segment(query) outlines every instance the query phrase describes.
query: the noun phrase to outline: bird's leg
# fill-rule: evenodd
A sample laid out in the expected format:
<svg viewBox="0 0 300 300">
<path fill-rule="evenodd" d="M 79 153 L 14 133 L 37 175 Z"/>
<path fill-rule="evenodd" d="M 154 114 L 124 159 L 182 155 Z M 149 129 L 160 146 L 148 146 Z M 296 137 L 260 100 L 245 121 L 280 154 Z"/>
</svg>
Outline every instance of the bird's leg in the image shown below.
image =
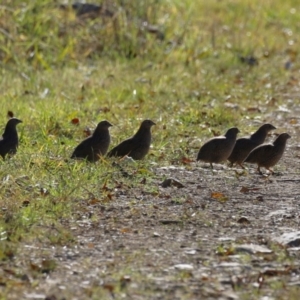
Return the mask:
<svg viewBox="0 0 300 300">
<path fill-rule="evenodd" d="M 210 165 L 211 169 L 213 169 L 213 164 L 211 162 Z"/>
<path fill-rule="evenodd" d="M 242 169 L 246 169 L 245 168 L 242 163 L 238 163 L 238 164 Z"/>
<path fill-rule="evenodd" d="M 257 170 L 260 175 L 263 175 L 262 171 L 260 170 L 260 166 L 258 166 Z"/>
<path fill-rule="evenodd" d="M 270 173 L 271 171 L 272 176 L 274 173 L 274 171 L 272 169 L 268 168 L 266 168 Z"/>
</svg>

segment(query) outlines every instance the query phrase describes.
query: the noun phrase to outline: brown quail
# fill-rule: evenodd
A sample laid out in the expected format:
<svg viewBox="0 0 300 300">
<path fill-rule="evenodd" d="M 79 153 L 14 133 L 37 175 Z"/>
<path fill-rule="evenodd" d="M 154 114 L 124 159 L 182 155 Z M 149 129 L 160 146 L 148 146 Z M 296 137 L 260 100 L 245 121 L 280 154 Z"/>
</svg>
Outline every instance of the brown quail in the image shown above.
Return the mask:
<svg viewBox="0 0 300 300">
<path fill-rule="evenodd" d="M 253 163 L 257 164 L 258 168 L 258 171 L 261 175 L 261 170 L 259 168 L 264 167 L 272 173 L 275 173 L 270 168 L 276 164 L 279 161 L 283 154 L 285 149 L 287 140 L 291 137 L 290 135 L 286 133 L 281 133 L 275 140 L 272 144 L 263 144 L 253 149 L 245 160 L 244 162 Z"/>
<path fill-rule="evenodd" d="M 0 154 L 4 160 L 6 156 L 6 155 L 15 154 L 17 151 L 19 141 L 17 132 L 16 127 L 19 123 L 22 123 L 22 121 L 16 118 L 11 118 L 7 123 L 3 134 L 1 139 L 0 140 Z"/>
<path fill-rule="evenodd" d="M 144 120 L 141 124 L 139 129 L 134 136 L 130 138 L 125 140 L 111 150 L 108 154 L 109 158 L 114 156 L 119 157 L 129 156 L 136 160 L 140 160 L 144 158 L 149 151 L 151 142 L 151 127 L 156 124 L 150 120 Z"/>
<path fill-rule="evenodd" d="M 270 131 L 276 129 L 273 125 L 272 125 L 268 123 L 263 125 L 260 128 L 248 138 L 241 138 L 236 140 L 236 143 L 232 152 L 228 159 L 231 164 L 229 165 L 233 166 L 235 163 L 239 165 L 243 168 L 245 167 L 242 164 L 245 159 L 254 148 L 263 143 L 264 143 L 265 139 Z"/>
<path fill-rule="evenodd" d="M 110 136 L 109 129 L 112 125 L 108 121 L 104 120 L 99 123 L 98 124 L 93 134 L 81 142 L 75 149 L 71 157 L 72 158 L 80 158 L 85 159 L 91 162 L 95 162 L 99 160 L 101 156 L 105 155 L 108 149 L 110 142 Z"/>
<path fill-rule="evenodd" d="M 224 136 L 220 136 L 213 138 L 209 140 L 201 147 L 197 156 L 197 161 L 200 160 L 211 163 L 210 164 L 211 168 L 213 168 L 212 162 L 213 163 L 219 163 L 228 159 L 234 147 L 236 140 L 237 135 L 239 132 L 238 128 L 233 127 L 229 129 Z"/>
</svg>

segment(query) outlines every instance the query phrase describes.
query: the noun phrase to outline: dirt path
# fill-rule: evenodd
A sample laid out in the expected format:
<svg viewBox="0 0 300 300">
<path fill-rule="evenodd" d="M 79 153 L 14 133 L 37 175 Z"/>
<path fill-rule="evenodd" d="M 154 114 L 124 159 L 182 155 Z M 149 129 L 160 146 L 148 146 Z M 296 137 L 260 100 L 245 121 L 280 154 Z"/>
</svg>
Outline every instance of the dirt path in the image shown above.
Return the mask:
<svg viewBox="0 0 300 300">
<path fill-rule="evenodd" d="M 213 172 L 202 165 L 178 166 L 152 169 L 156 178 L 151 184 L 153 191 L 141 184 L 131 189 L 120 189 L 115 192 L 115 201 L 110 205 L 104 206 L 97 204 L 86 207 L 86 213 L 79 215 L 77 220 L 64 225 L 71 226 L 74 236 L 78 236 L 78 244 L 72 248 L 45 248 L 41 245 L 25 245 L 21 255 L 31 257 L 29 264 L 33 262 L 35 256 L 37 265 L 43 260 L 54 261 L 58 264 L 53 272 L 38 275 L 34 278 L 27 278 L 31 283 L 23 286 L 27 291 L 24 295 L 24 299 L 69 299 L 201 299 L 238 299 L 242 296 L 247 299 L 257 299 L 265 295 L 280 297 L 291 285 L 300 286 L 300 251 L 294 248 L 286 250 L 275 242 L 275 238 L 286 232 L 298 231 L 300 221 L 299 202 L 299 188 L 300 176 L 293 149 L 295 145 L 290 147 L 277 169 L 277 175 L 267 177 L 256 174 L 253 168 L 243 174 L 241 170 L 231 170 L 221 166 Z M 159 185 L 164 177 L 176 177 L 185 187 L 179 188 L 173 186 L 164 188 Z M 255 253 L 250 249 L 237 246 L 255 244 L 265 248 Z M 17 291 L 10 299 L 20 299 Z"/>
</svg>

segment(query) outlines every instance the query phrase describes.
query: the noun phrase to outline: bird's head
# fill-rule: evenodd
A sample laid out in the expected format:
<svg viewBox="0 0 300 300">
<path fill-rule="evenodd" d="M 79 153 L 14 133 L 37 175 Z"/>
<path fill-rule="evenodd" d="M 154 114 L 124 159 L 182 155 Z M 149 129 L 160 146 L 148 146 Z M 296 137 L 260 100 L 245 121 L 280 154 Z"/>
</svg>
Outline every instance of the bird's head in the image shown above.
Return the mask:
<svg viewBox="0 0 300 300">
<path fill-rule="evenodd" d="M 267 123 L 265 124 L 264 124 L 258 129 L 268 133 L 269 132 L 276 129 L 276 127 L 271 124 Z"/>
<path fill-rule="evenodd" d="M 153 121 L 146 119 L 148 120 L 144 120 L 141 124 L 141 127 L 144 128 L 150 128 L 154 125 L 156 125 Z"/>
<path fill-rule="evenodd" d="M 229 129 L 228 129 L 225 135 L 227 137 L 236 137 L 239 132 L 240 132 L 238 128 L 234 127 Z"/>
<path fill-rule="evenodd" d="M 97 126 L 97 129 L 108 129 L 108 128 L 113 126 L 111 123 L 106 120 L 99 122 Z"/>
<path fill-rule="evenodd" d="M 7 127 L 11 128 L 15 127 L 20 123 L 21 123 L 23 122 L 19 119 L 15 118 L 10 118 L 8 122 L 7 123 Z"/>
<path fill-rule="evenodd" d="M 279 135 L 276 140 L 286 141 L 287 140 L 292 137 L 287 133 L 283 133 Z"/>
</svg>

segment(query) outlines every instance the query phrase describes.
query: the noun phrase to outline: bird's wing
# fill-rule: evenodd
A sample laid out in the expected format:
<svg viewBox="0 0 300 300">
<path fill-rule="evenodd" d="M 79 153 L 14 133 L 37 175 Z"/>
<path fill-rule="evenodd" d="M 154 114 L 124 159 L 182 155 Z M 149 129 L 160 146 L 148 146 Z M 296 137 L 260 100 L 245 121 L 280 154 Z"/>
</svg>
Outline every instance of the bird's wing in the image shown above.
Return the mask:
<svg viewBox="0 0 300 300">
<path fill-rule="evenodd" d="M 73 153 L 71 157 L 71 158 L 78 157 L 83 157 L 88 156 L 89 151 L 91 151 L 91 140 L 89 139 L 85 139 L 75 148 Z"/>
<path fill-rule="evenodd" d="M 203 146 L 205 149 L 212 151 L 215 151 L 219 149 L 222 144 L 224 143 L 225 139 L 225 137 L 216 137 L 214 138 L 213 138 L 207 141 Z"/>
<path fill-rule="evenodd" d="M 221 151 L 222 151 L 222 143 L 224 143 L 225 139 L 224 137 L 222 138 L 217 137 L 219 138 L 214 138 L 209 140 L 200 148 L 197 159 L 199 160 L 202 159 L 202 160 L 211 159 Z"/>
<path fill-rule="evenodd" d="M 255 145 L 255 143 L 249 139 L 247 138 L 241 138 L 237 140 L 236 141 L 236 146 L 239 147 L 243 148 L 246 147 L 252 147 L 250 146 Z"/>
<path fill-rule="evenodd" d="M 125 140 L 111 150 L 108 154 L 109 157 L 114 156 L 122 156 L 129 155 L 132 150 L 136 148 L 137 145 L 135 145 L 134 141 L 131 137 L 130 139 Z"/>
<path fill-rule="evenodd" d="M 265 158 L 270 156 L 271 154 L 272 156 L 274 146 L 270 144 L 264 144 L 266 145 L 261 145 L 255 148 L 251 151 L 249 155 L 245 160 L 245 162 L 254 163 L 256 163 L 264 160 Z"/>
<path fill-rule="evenodd" d="M 257 145 L 252 141 L 246 138 L 241 138 L 236 141 L 234 148 L 231 155 L 234 156 L 239 157 L 243 157 L 245 158 Z"/>
</svg>

